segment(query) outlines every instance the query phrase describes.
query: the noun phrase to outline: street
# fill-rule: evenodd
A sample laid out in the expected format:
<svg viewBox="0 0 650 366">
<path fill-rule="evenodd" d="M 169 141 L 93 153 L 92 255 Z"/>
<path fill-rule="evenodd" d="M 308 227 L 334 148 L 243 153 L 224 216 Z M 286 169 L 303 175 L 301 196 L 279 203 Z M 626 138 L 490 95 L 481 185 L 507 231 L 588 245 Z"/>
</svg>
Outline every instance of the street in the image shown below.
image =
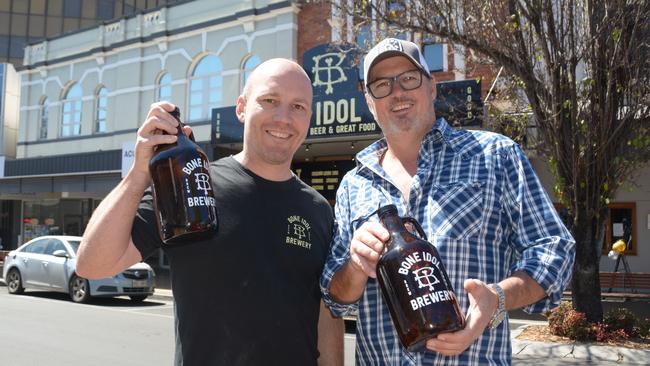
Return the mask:
<svg viewBox="0 0 650 366">
<path fill-rule="evenodd" d="M 170 300 L 148 299 L 139 304 L 133 304 L 127 298 L 93 299 L 89 305 L 77 304 L 70 301 L 66 294 L 29 291 L 22 295 L 9 295 L 4 286 L 0 286 L 0 311 L 3 315 L 0 320 L 0 366 L 74 366 L 78 365 L 91 366 L 106 366 L 129 365 L 135 366 L 172 365 L 174 350 L 173 308 Z"/>
<path fill-rule="evenodd" d="M 120 365 L 147 366 L 172 365 L 174 354 L 173 307 L 171 297 L 159 296 L 150 298 L 139 304 L 135 304 L 125 297 L 101 299 L 97 297 L 88 304 L 77 304 L 70 301 L 67 294 L 33 291 L 28 291 L 22 295 L 8 295 L 4 283 L 0 281 L 0 333 L 0 366 L 116 366 Z M 525 314 L 519 310 L 511 312 L 510 328 L 514 329 L 527 324 L 544 324 L 543 316 Z M 606 310 L 618 307 L 626 307 L 638 314 L 647 314 L 647 302 L 603 302 Z M 354 366 L 354 334 L 345 334 L 345 366 Z M 513 364 L 530 364 L 530 359 L 523 360 L 513 357 Z M 642 307 L 646 312 L 640 311 Z"/>
</svg>

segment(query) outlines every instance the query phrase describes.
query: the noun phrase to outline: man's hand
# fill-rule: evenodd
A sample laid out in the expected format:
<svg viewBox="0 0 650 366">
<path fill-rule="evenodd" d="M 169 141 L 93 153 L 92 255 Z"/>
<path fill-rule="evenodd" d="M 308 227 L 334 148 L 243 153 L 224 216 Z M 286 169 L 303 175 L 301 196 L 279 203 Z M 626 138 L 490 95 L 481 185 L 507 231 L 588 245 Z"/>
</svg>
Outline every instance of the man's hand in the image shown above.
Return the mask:
<svg viewBox="0 0 650 366">
<path fill-rule="evenodd" d="M 154 154 L 155 146 L 162 144 L 168 144 L 176 142 L 177 138 L 176 135 L 178 123 L 174 117 L 169 112 L 173 111 L 176 106 L 168 102 L 159 102 L 151 105 L 146 118 L 142 125 L 137 132 L 137 139 L 135 147 L 135 155 L 134 164 L 132 170 L 149 175 L 148 165 Z M 185 126 L 184 133 L 189 136 L 191 129 L 189 126 Z"/>
<path fill-rule="evenodd" d="M 390 237 L 389 233 L 379 222 L 366 222 L 355 231 L 350 246 L 350 262 L 353 268 L 364 273 L 369 277 L 376 278 L 376 267 L 379 259 L 384 249 L 384 244 Z"/>
<path fill-rule="evenodd" d="M 464 329 L 455 332 L 440 334 L 436 337 L 427 341 L 426 346 L 429 350 L 437 352 L 446 356 L 458 355 L 464 351 L 477 339 L 481 336 L 494 313 L 498 307 L 498 296 L 494 290 L 486 284 L 481 281 L 474 279 L 467 279 L 464 283 L 464 288 L 468 295 L 469 299 L 469 305 L 468 312 L 466 316 L 466 325 Z"/>
<path fill-rule="evenodd" d="M 379 259 L 384 249 L 384 243 L 388 240 L 390 236 L 387 230 L 378 222 L 366 222 L 354 232 L 350 245 L 350 259 L 334 275 L 330 284 L 330 294 L 335 301 L 344 304 L 348 304 L 356 302 L 362 295 L 367 283 L 369 277 L 376 278 L 376 267 Z"/>
</svg>

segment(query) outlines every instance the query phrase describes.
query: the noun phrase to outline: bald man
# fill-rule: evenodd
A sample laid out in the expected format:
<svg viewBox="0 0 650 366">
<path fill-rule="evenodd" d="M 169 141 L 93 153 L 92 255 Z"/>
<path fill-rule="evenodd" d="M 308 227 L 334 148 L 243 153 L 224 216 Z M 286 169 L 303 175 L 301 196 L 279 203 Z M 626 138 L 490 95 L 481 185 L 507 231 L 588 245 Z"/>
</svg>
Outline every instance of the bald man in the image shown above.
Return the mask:
<svg viewBox="0 0 650 366">
<path fill-rule="evenodd" d="M 332 318 L 330 312 L 323 307 L 318 283 L 330 245 L 333 226 L 332 209 L 323 197 L 296 177 L 290 169 L 293 156 L 306 137 L 312 111 L 312 90 L 310 80 L 299 64 L 285 59 L 271 59 L 261 64 L 253 71 L 236 103 L 236 114 L 244 129 L 243 151 L 210 164 L 210 171 L 219 220 L 218 234 L 211 239 L 179 245 L 169 246 L 163 244 L 157 230 L 148 167 L 156 145 L 174 143 L 177 121 L 168 113 L 176 107 L 167 101 L 153 104 L 137 135 L 134 162 L 127 175 L 96 209 L 85 231 L 77 262 L 77 274 L 86 278 L 101 278 L 116 274 L 147 257 L 159 248 L 163 248 L 169 259 L 175 304 L 176 336 L 175 365 L 342 365 L 343 320 Z M 187 125 L 184 132 L 189 135 L 191 129 Z"/>
</svg>

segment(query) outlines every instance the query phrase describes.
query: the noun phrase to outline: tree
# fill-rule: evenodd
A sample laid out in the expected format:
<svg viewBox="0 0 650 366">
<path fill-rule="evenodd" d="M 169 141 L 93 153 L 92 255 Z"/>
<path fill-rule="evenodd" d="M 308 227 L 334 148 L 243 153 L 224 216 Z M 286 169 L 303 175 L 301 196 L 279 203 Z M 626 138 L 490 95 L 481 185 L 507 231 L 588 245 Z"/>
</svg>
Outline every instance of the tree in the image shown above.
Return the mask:
<svg viewBox="0 0 650 366">
<path fill-rule="evenodd" d="M 547 155 L 556 179 L 556 194 L 568 212 L 568 226 L 576 240 L 577 250 L 572 280 L 573 306 L 592 322 L 602 320 L 602 309 L 599 276 L 599 262 L 602 250 L 609 201 L 623 184 L 650 161 L 650 3 L 646 0 L 421 0 L 352 2 L 340 0 L 333 3 L 339 13 L 351 15 L 356 26 L 374 26 L 382 36 L 390 32 L 436 36 L 454 45 L 460 45 L 503 68 L 509 79 L 516 82 L 525 96 L 526 105 L 536 123 L 540 140 L 539 152 Z"/>
</svg>

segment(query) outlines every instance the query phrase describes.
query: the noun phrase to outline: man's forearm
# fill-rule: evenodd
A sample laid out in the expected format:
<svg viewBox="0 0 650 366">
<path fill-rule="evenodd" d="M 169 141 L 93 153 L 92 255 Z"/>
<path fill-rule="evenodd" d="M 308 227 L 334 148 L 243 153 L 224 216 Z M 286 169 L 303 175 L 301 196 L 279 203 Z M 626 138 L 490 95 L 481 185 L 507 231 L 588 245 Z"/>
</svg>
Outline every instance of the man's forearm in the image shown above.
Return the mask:
<svg viewBox="0 0 650 366">
<path fill-rule="evenodd" d="M 101 203 L 93 214 L 84 233 L 82 244 L 79 250 L 77 262 L 77 272 L 82 276 L 89 278 L 99 278 L 111 276 L 141 259 L 138 252 L 129 247 L 131 241 L 130 237 L 133 220 L 144 191 L 149 183 L 149 178 L 141 173 L 130 171 L 128 175 L 118 184 Z"/>
<path fill-rule="evenodd" d="M 344 322 L 342 318 L 336 318 L 332 316 L 331 312 L 327 309 L 321 300 L 318 328 L 318 348 L 320 355 L 318 362 L 318 366 L 342 366 L 344 357 Z"/>
<path fill-rule="evenodd" d="M 546 296 L 544 289 L 533 279 L 526 273 L 522 271 L 517 271 L 512 276 L 505 279 L 499 283 L 505 292 L 506 306 L 506 310 L 517 309 L 536 302 L 540 300 Z"/>
<path fill-rule="evenodd" d="M 329 292 L 332 299 L 342 304 L 348 304 L 356 302 L 362 295 L 367 283 L 368 277 L 365 273 L 354 268 L 352 264 L 349 261 L 339 269 L 334 275 L 331 282 Z"/>
</svg>

